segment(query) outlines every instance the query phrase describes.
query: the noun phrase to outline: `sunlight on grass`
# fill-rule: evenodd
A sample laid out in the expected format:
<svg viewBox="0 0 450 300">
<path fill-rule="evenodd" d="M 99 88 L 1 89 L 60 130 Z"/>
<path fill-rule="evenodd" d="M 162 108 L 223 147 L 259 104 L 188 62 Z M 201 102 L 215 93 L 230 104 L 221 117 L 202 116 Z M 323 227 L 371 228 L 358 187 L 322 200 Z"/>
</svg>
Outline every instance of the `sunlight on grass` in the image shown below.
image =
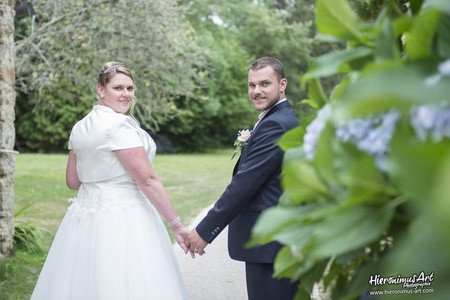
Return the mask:
<svg viewBox="0 0 450 300">
<path fill-rule="evenodd" d="M 230 161 L 230 151 L 224 151 L 216 153 L 199 155 L 195 154 L 165 155 L 156 156 L 154 163 L 154 167 L 164 183 L 180 215 L 185 221 L 186 225 L 205 207 L 213 203 L 221 194 L 230 181 L 232 171 L 235 161 Z"/>
</svg>

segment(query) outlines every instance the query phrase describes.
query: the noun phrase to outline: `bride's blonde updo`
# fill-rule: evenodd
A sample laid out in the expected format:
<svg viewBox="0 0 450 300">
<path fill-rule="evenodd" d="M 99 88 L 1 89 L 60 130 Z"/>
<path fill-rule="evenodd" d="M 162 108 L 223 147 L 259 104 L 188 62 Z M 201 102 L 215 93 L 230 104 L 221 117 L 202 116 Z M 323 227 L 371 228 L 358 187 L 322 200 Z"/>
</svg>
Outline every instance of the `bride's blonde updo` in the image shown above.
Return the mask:
<svg viewBox="0 0 450 300">
<path fill-rule="evenodd" d="M 107 85 L 110 80 L 112 76 L 113 75 L 117 73 L 121 73 L 131 78 L 134 83 L 134 78 L 131 70 L 126 66 L 122 63 L 114 61 L 112 61 L 104 64 L 98 76 L 98 84 L 104 87 Z"/>
</svg>

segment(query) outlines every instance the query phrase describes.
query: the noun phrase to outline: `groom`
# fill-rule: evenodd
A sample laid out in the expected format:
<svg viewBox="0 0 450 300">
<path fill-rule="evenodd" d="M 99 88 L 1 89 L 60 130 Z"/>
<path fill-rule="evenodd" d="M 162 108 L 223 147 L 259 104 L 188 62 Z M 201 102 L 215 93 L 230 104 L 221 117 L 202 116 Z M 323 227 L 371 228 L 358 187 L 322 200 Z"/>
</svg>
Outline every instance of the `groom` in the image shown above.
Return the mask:
<svg viewBox="0 0 450 300">
<path fill-rule="evenodd" d="M 285 97 L 285 92 L 288 82 L 284 75 L 284 69 L 282 65 L 276 58 L 264 57 L 255 61 L 250 67 L 248 73 L 248 90 L 249 98 L 256 110 L 260 112 L 260 117 L 251 134 L 234 169 L 231 182 L 213 207 L 195 229 L 191 232 L 187 242 L 191 251 L 202 255 L 207 244 L 212 242 L 228 224 L 229 226 L 228 249 L 230 258 L 245 262 L 248 299 L 253 300 L 273 299 L 282 300 L 292 300 L 296 292 L 298 283 L 292 283 L 287 279 L 272 279 L 274 258 L 282 245 L 275 242 L 255 248 L 246 249 L 245 245 L 250 237 L 252 229 L 261 213 L 265 210 L 278 204 L 282 191 L 280 183 L 280 175 L 283 153 L 276 143 L 285 132 L 299 125 L 297 118 Z"/>
</svg>

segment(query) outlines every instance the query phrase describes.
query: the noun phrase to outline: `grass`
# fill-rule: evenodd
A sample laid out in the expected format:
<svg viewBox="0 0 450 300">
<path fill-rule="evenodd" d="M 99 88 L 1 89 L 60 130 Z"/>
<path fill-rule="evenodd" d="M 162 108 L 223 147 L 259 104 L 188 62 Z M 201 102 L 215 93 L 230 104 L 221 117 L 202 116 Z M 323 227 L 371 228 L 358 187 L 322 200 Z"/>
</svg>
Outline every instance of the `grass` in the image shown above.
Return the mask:
<svg viewBox="0 0 450 300">
<path fill-rule="evenodd" d="M 14 180 L 15 194 L 15 210 L 18 211 L 22 208 L 29 205 L 27 209 L 18 216 L 15 222 L 20 223 L 32 224 L 45 233 L 42 243 L 43 250 L 36 253 L 27 253 L 23 251 L 16 251 L 11 257 L 0 264 L 0 300 L 21 300 L 29 299 L 52 240 L 69 204 L 67 200 L 77 194 L 66 187 L 65 180 L 66 155 L 52 154 L 21 154 L 17 156 Z M 184 154 L 168 155 L 160 154 L 156 156 L 153 166 L 163 182 L 185 225 L 188 225 L 201 210 L 214 202 L 220 195 L 230 180 L 232 170 L 237 159 L 230 161 L 232 153 L 231 149 L 204 154 Z"/>
</svg>

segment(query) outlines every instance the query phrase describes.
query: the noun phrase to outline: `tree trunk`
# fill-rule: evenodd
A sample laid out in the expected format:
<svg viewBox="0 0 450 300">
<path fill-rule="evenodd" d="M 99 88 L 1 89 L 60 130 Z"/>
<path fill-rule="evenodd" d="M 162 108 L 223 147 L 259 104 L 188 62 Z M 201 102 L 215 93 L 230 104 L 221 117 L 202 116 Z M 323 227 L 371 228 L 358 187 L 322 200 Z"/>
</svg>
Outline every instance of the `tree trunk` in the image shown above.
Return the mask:
<svg viewBox="0 0 450 300">
<path fill-rule="evenodd" d="M 16 96 L 14 87 L 15 81 L 15 59 L 14 36 L 14 9 L 15 0 L 0 0 L 0 261 L 10 254 L 13 245 L 14 227 L 13 213 L 14 207 L 14 195 L 13 174 L 15 166 L 15 157 L 17 152 L 13 150 L 15 137 L 14 119 L 15 117 L 14 109 Z"/>
</svg>

